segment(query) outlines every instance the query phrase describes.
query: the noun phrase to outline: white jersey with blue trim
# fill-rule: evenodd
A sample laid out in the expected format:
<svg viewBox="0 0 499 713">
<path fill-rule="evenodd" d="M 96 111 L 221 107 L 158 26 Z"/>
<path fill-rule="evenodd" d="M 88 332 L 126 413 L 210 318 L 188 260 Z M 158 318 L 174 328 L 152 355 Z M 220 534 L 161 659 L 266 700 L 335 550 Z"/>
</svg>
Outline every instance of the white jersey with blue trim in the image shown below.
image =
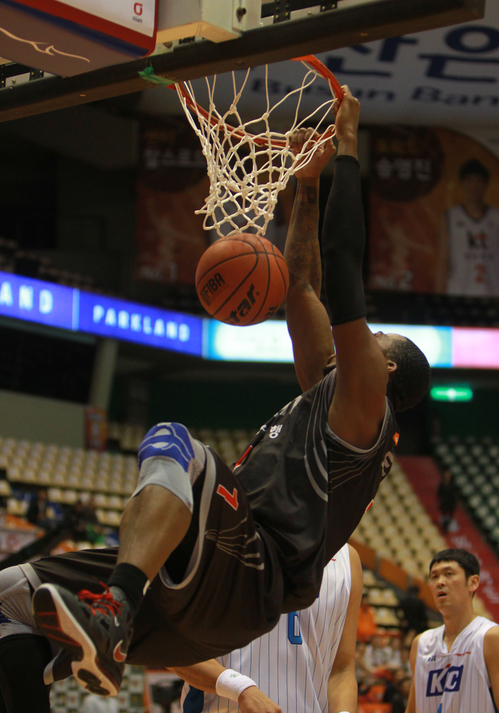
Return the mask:
<svg viewBox="0 0 499 713">
<path fill-rule="evenodd" d="M 482 218 L 477 220 L 470 216 L 461 204 L 448 209 L 447 216 L 449 239 L 449 270 L 447 288 L 447 294 L 471 296 L 499 296 L 499 209 L 488 206 Z"/>
<path fill-rule="evenodd" d="M 474 711 L 481 713 L 497 713 L 492 694 L 490 680 L 484 658 L 483 647 L 484 637 L 488 630 L 498 625 L 478 615 L 457 637 L 449 652 L 444 641 L 444 626 L 424 632 L 419 639 L 418 645 L 414 679 L 416 700 L 416 709 L 418 713 L 470 713 Z"/>
<path fill-rule="evenodd" d="M 256 640 L 244 648 L 217 659 L 224 667 L 233 669 L 253 679 L 265 694 L 282 708 L 283 713 L 326 713 L 328 709 L 327 695 L 328 681 L 342 634 L 351 592 L 351 571 L 348 545 L 344 545 L 326 567 L 319 596 L 310 608 L 281 616 L 278 624 L 271 632 Z M 182 695 L 182 713 L 235 713 L 239 710 L 237 702 L 198 690 L 185 684 Z"/>
</svg>

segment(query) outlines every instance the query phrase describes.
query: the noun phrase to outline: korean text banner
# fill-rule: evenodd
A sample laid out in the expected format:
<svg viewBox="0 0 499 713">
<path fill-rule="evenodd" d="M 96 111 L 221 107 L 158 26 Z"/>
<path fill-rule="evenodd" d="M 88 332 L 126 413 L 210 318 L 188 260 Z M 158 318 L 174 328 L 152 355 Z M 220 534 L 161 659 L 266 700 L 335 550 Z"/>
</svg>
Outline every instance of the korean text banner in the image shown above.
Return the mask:
<svg viewBox="0 0 499 713">
<path fill-rule="evenodd" d="M 374 127 L 371 132 L 369 218 L 369 246 L 370 250 L 369 285 L 374 289 L 409 291 L 478 297 L 499 297 L 499 159 L 485 147 L 461 133 L 444 128 L 412 127 Z"/>
</svg>

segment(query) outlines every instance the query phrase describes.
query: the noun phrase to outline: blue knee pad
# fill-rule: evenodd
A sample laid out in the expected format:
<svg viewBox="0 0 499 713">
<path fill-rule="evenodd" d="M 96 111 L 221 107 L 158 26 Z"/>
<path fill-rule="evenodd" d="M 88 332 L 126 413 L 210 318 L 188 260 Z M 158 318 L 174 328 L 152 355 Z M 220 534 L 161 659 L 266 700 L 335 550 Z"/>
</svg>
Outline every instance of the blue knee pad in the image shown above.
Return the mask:
<svg viewBox="0 0 499 713">
<path fill-rule="evenodd" d="M 192 483 L 202 469 L 199 457 L 197 459 L 191 437 L 185 426 L 177 423 L 160 423 L 150 429 L 142 442 L 138 452 L 139 480 L 132 497 L 138 495 L 142 489 L 149 485 L 158 485 L 168 490 L 183 502 L 189 510 L 193 512 L 193 500 Z"/>
<path fill-rule="evenodd" d="M 195 455 L 191 440 L 190 435 L 186 427 L 178 423 L 165 423 L 156 424 L 148 431 L 141 444 L 138 453 L 138 464 L 140 469 L 145 460 L 152 457 L 162 457 L 171 459 L 177 462 L 187 474 L 191 462 Z"/>
</svg>

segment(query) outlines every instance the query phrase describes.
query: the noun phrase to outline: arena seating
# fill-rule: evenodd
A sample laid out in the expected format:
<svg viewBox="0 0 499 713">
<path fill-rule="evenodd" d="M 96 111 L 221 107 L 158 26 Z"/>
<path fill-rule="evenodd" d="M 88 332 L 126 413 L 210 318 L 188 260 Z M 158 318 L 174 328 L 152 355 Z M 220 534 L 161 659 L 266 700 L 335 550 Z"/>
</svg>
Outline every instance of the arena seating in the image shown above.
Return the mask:
<svg viewBox="0 0 499 713">
<path fill-rule="evenodd" d="M 77 272 L 59 268 L 53 265 L 49 257 L 39 255 L 35 250 L 21 250 L 15 241 L 0 237 L 0 271 L 9 272 L 31 278 L 35 278 L 92 292 L 98 292 L 104 294 L 111 294 L 109 290 L 105 289 L 101 286 L 97 286 L 93 277 Z"/>
<path fill-rule="evenodd" d="M 468 511 L 477 526 L 495 550 L 499 554 L 499 518 L 497 514 L 499 505 L 499 441 L 489 437 L 478 438 L 471 436 L 461 438 L 451 436 L 447 438 L 434 438 L 434 453 L 442 469 L 448 468 L 452 474 L 462 502 Z"/>
<path fill-rule="evenodd" d="M 38 487 L 47 487 L 49 501 L 62 506 L 74 504 L 79 499 L 85 504 L 93 496 L 99 523 L 117 529 L 123 508 L 135 485 L 138 474 L 136 452 L 144 434 L 144 429 L 129 425 L 109 424 L 110 443 L 121 452 L 101 452 L 0 437 L 0 474 L 4 470 L 4 478 L 0 477 L 0 495 L 7 499 L 7 514 L 23 516 L 28 508 L 28 491 Z M 446 548 L 446 542 L 416 496 L 399 463 L 395 461 L 390 476 L 383 481 L 373 505 L 366 514 L 353 535 L 352 540 L 371 549 L 379 560 L 388 561 L 402 569 L 408 576 L 421 581 L 426 579 L 428 564 L 435 551 Z M 450 467 L 462 492 L 467 498 L 476 515 L 489 526 L 489 535 L 499 541 L 499 525 L 492 522 L 493 512 L 499 501 L 499 447 L 492 442 L 458 441 L 453 439 L 436 444 L 439 460 Z M 229 464 L 236 461 L 254 434 L 245 428 L 236 430 L 201 428 L 191 430 L 193 436 L 208 444 Z M 378 626 L 388 629 L 399 624 L 394 612 L 398 600 L 393 590 L 384 588 L 380 580 L 369 585 L 371 604 L 376 607 Z"/>
<path fill-rule="evenodd" d="M 7 497 L 7 513 L 23 517 L 28 507 L 28 497 L 22 497 L 23 492 L 34 487 L 44 487 L 48 489 L 49 502 L 71 505 L 80 499 L 85 505 L 93 495 L 99 522 L 104 525 L 118 527 L 123 508 L 137 481 L 138 471 L 136 453 L 144 434 L 144 429 L 135 426 L 110 424 L 110 439 L 122 452 L 101 452 L 9 438 L 0 438 L 0 471 L 5 470 L 6 478 L 0 478 L 0 496 Z M 234 463 L 254 433 L 243 430 L 207 429 L 191 429 L 192 434 L 214 448 L 227 463 Z M 17 490 L 16 497 L 11 496 L 13 490 Z"/>
<path fill-rule="evenodd" d="M 400 621 L 396 614 L 396 610 L 399 603 L 399 599 L 394 590 L 385 582 L 379 578 L 369 569 L 363 569 L 363 590 L 369 594 L 369 604 L 375 609 L 375 621 L 379 631 L 389 633 L 395 633 L 399 631 Z"/>
<path fill-rule="evenodd" d="M 414 492 L 397 461 L 395 461 L 391 473 L 381 485 L 373 506 L 366 514 L 354 534 L 354 539 L 373 548 L 379 556 L 386 557 L 405 569 L 408 574 L 421 579 L 425 579 L 429 562 L 435 551 L 446 548 L 446 544 L 438 529 L 432 522 Z"/>
</svg>

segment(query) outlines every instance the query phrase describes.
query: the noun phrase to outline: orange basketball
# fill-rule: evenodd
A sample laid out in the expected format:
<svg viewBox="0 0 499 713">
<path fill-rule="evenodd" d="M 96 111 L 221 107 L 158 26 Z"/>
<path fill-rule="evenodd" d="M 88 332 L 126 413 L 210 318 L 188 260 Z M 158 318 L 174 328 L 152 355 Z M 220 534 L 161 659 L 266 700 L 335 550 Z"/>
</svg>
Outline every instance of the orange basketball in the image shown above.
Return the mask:
<svg viewBox="0 0 499 713">
<path fill-rule="evenodd" d="M 285 300 L 289 279 L 287 267 L 280 251 L 266 239 L 255 234 L 243 233 L 216 240 L 205 252 L 198 263 L 195 279 L 197 293 L 202 304 L 210 315 L 220 321 L 233 325 L 244 326 L 257 324 L 266 320 L 276 312 Z"/>
</svg>

